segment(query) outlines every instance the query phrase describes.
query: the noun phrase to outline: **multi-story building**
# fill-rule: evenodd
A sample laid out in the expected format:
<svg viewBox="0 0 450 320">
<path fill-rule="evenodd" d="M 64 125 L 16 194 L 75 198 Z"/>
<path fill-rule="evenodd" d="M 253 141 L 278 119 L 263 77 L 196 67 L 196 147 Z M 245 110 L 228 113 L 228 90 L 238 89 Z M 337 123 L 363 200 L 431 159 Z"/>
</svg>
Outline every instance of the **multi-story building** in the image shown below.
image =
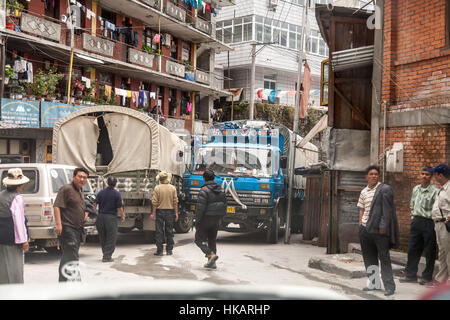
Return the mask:
<svg viewBox="0 0 450 320">
<path fill-rule="evenodd" d="M 1 88 L 2 98 L 1 121 L 22 126 L 22 128 L 1 127 L 0 132 L 0 155 L 22 155 L 24 161 L 39 162 L 52 160 L 48 156 L 51 152 L 52 127 L 59 118 L 88 104 L 115 104 L 148 112 L 149 116 L 159 115 L 170 130 L 185 129 L 191 131 L 193 123 L 196 130 L 203 130 L 201 122 L 209 122 L 214 99 L 230 94 L 215 87 L 213 78 L 215 53 L 233 49 L 215 37 L 215 21 L 221 7 L 234 4 L 234 0 L 205 0 L 201 1 L 163 0 L 54 0 L 50 1 L 32 0 L 3 0 L 0 12 L 7 22 L 0 29 L 3 52 L 2 70 L 6 73 Z"/>
<path fill-rule="evenodd" d="M 250 101 L 250 86 L 252 42 L 263 43 L 271 43 L 267 45 L 257 45 L 255 76 L 255 89 L 260 88 L 292 92 L 296 90 L 298 70 L 297 55 L 301 48 L 303 8 L 306 0 L 236 0 L 236 5 L 224 8 L 216 24 L 216 35 L 217 39 L 234 46 L 235 50 L 230 52 L 222 52 L 216 56 L 216 73 L 223 73 L 223 88 L 244 88 L 243 95 L 244 100 Z M 318 1 L 311 1 L 311 8 L 308 15 L 309 19 L 309 32 L 306 49 L 306 57 L 312 73 L 311 102 L 317 107 L 320 103 L 320 67 L 323 60 L 327 59 L 329 52 L 326 44 L 320 34 L 313 10 L 315 3 L 327 3 L 332 1 Z M 275 103 L 291 105 L 295 105 L 295 95 L 285 95 L 275 99 Z M 262 100 L 255 96 L 256 101 Z"/>
</svg>

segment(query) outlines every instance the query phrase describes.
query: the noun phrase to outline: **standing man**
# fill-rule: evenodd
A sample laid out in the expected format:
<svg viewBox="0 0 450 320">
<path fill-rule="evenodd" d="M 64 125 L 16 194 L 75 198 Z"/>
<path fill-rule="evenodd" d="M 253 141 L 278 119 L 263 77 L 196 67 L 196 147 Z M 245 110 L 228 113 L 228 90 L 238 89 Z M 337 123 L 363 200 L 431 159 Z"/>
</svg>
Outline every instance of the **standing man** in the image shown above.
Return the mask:
<svg viewBox="0 0 450 320">
<path fill-rule="evenodd" d="M 29 246 L 28 239 L 28 234 L 26 226 L 26 220 L 24 212 L 24 199 L 20 193 L 25 185 L 30 180 L 22 172 L 21 168 L 13 168 L 8 170 L 7 177 L 3 179 L 3 183 L 7 188 L 0 192 L 0 284 L 24 283 L 24 251 L 28 250 Z"/>
<path fill-rule="evenodd" d="M 83 225 L 88 217 L 88 212 L 86 212 L 86 207 L 82 187 L 86 184 L 88 177 L 88 171 L 83 168 L 75 168 L 73 175 L 73 181 L 65 185 L 59 189 L 54 205 L 55 227 L 55 232 L 59 239 L 61 247 L 62 253 L 59 269 L 59 282 L 69 281 L 65 274 L 69 268 L 63 269 L 68 262 L 79 261 L 79 248 L 82 240 L 82 236 L 84 232 Z M 77 280 L 82 281 L 79 277 Z"/>
<path fill-rule="evenodd" d="M 417 282 L 418 265 L 423 251 L 425 251 L 426 263 L 426 267 L 422 273 L 420 284 L 424 285 L 432 282 L 434 268 L 436 256 L 436 235 L 432 218 L 432 208 L 439 190 L 438 188 L 431 184 L 433 169 L 428 167 L 422 167 L 420 174 L 421 184 L 414 187 L 410 203 L 412 221 L 410 227 L 410 234 L 408 246 L 408 258 L 405 271 L 406 273 L 405 277 L 399 279 L 400 282 Z"/>
<path fill-rule="evenodd" d="M 125 216 L 121 194 L 115 188 L 117 184 L 117 179 L 111 175 L 107 180 L 108 187 L 100 191 L 96 197 L 94 205 L 96 209 L 99 204 L 99 213 L 96 221 L 96 225 L 98 232 L 103 255 L 102 262 L 113 262 L 112 255 L 115 250 L 117 235 L 118 224 L 117 219 L 117 211 L 119 210 L 121 217 L 121 222 L 125 221 Z"/>
<path fill-rule="evenodd" d="M 381 276 L 385 290 L 384 296 L 394 295 L 395 289 L 395 282 L 394 282 L 389 249 L 398 246 L 398 225 L 393 198 L 393 191 L 390 186 L 379 182 L 380 167 L 372 165 L 366 169 L 366 178 L 368 182 L 368 186 L 362 190 L 358 203 L 360 210 L 360 221 L 359 234 L 364 263 L 368 277 L 370 274 L 369 267 L 376 266 L 378 271 L 379 259 L 381 266 Z M 363 289 L 365 291 L 380 289 L 369 286 Z"/>
<path fill-rule="evenodd" d="M 449 279 L 450 269 L 450 233 L 446 230 L 446 225 L 450 224 L 450 168 L 445 164 L 441 164 L 433 169 L 433 175 L 435 179 L 441 186 L 432 210 L 432 217 L 435 223 L 435 229 L 438 247 L 439 249 L 439 264 L 440 262 L 439 271 L 435 278 L 437 282 L 444 283 Z"/>
<path fill-rule="evenodd" d="M 204 186 L 200 189 L 196 209 L 196 226 L 195 243 L 205 254 L 208 259 L 207 263 L 203 266 L 206 268 L 216 269 L 216 262 L 218 258 L 216 244 L 217 235 L 221 218 L 226 214 L 226 196 L 221 186 L 214 181 L 215 174 L 212 170 L 206 169 L 203 176 L 205 182 Z"/>
<path fill-rule="evenodd" d="M 167 255 L 172 255 L 173 247 L 174 246 L 173 233 L 174 224 L 178 219 L 178 200 L 176 187 L 172 185 L 170 183 L 173 174 L 163 171 L 157 175 L 156 179 L 160 181 L 160 185 L 155 187 L 152 202 L 152 213 L 150 217 L 153 221 L 156 214 L 156 231 L 155 238 L 157 249 L 154 255 L 161 256 L 163 255 L 163 246 L 164 236 L 166 239 L 166 251 Z"/>
</svg>

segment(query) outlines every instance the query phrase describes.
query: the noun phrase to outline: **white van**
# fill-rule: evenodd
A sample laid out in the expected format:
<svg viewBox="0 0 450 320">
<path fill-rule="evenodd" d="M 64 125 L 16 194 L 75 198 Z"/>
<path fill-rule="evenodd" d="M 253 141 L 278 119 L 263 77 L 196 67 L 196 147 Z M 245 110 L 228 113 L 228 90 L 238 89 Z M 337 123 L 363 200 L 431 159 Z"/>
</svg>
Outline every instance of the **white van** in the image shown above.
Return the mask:
<svg viewBox="0 0 450 320">
<path fill-rule="evenodd" d="M 53 204 L 59 189 L 64 185 L 72 181 L 73 173 L 75 167 L 66 165 L 38 163 L 13 163 L 9 164 L 0 164 L 0 190 L 6 189 L 2 182 L 10 168 L 21 168 L 24 175 L 30 179 L 30 182 L 25 185 L 21 193 L 23 195 L 25 204 L 25 214 L 27 218 L 30 242 L 30 248 L 43 248 L 49 252 L 56 252 L 57 246 L 57 237 L 54 231 L 55 223 L 53 209 Z M 96 235 L 97 231 L 95 227 L 95 219 L 89 218 L 85 223 L 86 235 Z M 93 194 L 89 180 L 83 188 L 85 195 Z"/>
</svg>

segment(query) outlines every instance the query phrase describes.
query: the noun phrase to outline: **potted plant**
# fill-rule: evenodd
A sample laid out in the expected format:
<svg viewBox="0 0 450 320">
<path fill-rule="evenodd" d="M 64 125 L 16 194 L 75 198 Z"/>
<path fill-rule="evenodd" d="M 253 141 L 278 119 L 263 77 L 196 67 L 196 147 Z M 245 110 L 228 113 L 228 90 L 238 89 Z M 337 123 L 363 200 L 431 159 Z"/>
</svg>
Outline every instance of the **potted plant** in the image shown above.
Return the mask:
<svg viewBox="0 0 450 320">
<path fill-rule="evenodd" d="M 40 69 L 39 69 L 34 77 L 34 81 L 31 85 L 32 93 L 36 96 L 42 99 L 45 97 L 49 100 L 54 97 L 59 81 L 63 78 L 63 74 L 57 72 L 57 70 L 55 67 L 51 67 L 47 73 Z"/>
<path fill-rule="evenodd" d="M 191 81 L 195 81 L 195 78 L 194 69 L 190 61 L 186 60 L 184 60 L 183 63 L 185 67 L 185 79 Z"/>
<path fill-rule="evenodd" d="M 5 65 L 5 84 L 8 84 L 10 78 L 14 78 L 16 77 L 16 73 L 14 72 L 12 67 L 9 65 Z"/>
<path fill-rule="evenodd" d="M 16 0 L 8 0 L 6 4 L 6 11 L 10 14 L 16 17 L 20 17 L 23 10 L 25 9 L 25 5 L 20 1 Z"/>
</svg>

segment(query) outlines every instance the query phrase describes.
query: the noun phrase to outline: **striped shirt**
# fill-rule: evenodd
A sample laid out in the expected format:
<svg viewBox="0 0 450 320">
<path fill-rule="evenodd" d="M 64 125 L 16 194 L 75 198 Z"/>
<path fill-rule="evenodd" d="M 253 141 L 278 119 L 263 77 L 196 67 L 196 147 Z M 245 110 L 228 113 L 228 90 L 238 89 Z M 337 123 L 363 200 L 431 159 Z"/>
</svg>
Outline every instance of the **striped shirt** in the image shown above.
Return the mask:
<svg viewBox="0 0 450 320">
<path fill-rule="evenodd" d="M 410 202 L 411 216 L 412 218 L 416 216 L 422 217 L 430 219 L 432 218 L 432 208 L 439 190 L 438 188 L 431 184 L 426 188 L 424 188 L 420 185 L 415 186 L 413 190 Z"/>
<path fill-rule="evenodd" d="M 365 227 L 368 221 L 370 213 L 370 210 L 372 202 L 375 192 L 377 188 L 380 184 L 380 182 L 378 182 L 376 186 L 372 188 L 372 189 L 368 186 L 362 190 L 359 199 L 357 206 L 361 209 L 364 209 L 364 213 L 362 219 L 362 225 Z"/>
</svg>

